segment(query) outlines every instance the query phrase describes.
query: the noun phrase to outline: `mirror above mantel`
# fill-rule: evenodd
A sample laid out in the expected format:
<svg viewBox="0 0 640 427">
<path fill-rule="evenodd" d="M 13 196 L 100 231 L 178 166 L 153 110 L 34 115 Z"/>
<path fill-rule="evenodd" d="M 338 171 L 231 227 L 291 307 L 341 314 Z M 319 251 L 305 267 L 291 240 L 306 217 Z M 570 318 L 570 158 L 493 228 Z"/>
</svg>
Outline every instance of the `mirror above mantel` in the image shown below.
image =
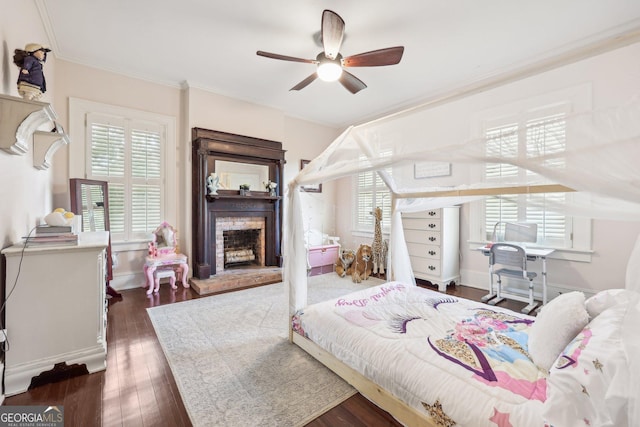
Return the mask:
<svg viewBox="0 0 640 427">
<path fill-rule="evenodd" d="M 258 164 L 221 160 L 214 160 L 214 169 L 219 178 L 219 189 L 224 190 L 238 190 L 241 185 L 249 185 L 250 191 L 266 191 L 263 184 L 269 180 L 269 166 L 265 164 Z"/>
</svg>

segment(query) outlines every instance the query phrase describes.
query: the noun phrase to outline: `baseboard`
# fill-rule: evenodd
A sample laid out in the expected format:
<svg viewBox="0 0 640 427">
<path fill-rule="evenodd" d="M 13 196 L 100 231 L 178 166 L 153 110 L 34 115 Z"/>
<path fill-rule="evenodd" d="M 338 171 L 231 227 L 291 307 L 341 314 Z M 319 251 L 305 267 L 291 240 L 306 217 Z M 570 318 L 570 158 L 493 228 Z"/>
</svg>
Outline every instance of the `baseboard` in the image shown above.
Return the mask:
<svg viewBox="0 0 640 427">
<path fill-rule="evenodd" d="M 113 278 L 110 282 L 111 287 L 117 291 L 132 289 L 143 288 L 146 281 L 146 277 L 143 272 L 138 273 L 133 273 L 117 275 L 114 274 Z"/>
<path fill-rule="evenodd" d="M 92 347 L 57 355 L 50 357 L 30 361 L 12 366 L 7 366 L 4 375 L 5 388 L 4 392 L 7 397 L 27 391 L 32 378 L 39 375 L 43 372 L 53 369 L 56 364 L 64 360 L 68 365 L 79 364 L 84 364 L 90 374 L 96 372 L 106 369 L 106 346 L 99 344 Z"/>
</svg>

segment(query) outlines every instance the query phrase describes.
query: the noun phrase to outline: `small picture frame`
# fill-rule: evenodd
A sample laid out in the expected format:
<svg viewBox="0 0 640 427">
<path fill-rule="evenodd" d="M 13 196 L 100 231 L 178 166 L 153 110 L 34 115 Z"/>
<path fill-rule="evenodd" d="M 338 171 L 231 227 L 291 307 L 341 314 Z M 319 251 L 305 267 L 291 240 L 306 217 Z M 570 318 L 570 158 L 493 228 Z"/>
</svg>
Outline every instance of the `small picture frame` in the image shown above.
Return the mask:
<svg viewBox="0 0 640 427">
<path fill-rule="evenodd" d="M 451 174 L 451 163 L 445 162 L 416 162 L 414 165 L 414 178 L 418 179 L 435 177 L 450 176 Z"/>
<path fill-rule="evenodd" d="M 316 184 L 314 185 L 301 186 L 299 190 L 306 192 L 310 192 L 321 193 L 322 191 L 322 184 Z M 301 159 L 300 164 L 300 169 L 302 170 L 306 165 L 310 163 L 310 160 L 307 160 Z"/>
</svg>

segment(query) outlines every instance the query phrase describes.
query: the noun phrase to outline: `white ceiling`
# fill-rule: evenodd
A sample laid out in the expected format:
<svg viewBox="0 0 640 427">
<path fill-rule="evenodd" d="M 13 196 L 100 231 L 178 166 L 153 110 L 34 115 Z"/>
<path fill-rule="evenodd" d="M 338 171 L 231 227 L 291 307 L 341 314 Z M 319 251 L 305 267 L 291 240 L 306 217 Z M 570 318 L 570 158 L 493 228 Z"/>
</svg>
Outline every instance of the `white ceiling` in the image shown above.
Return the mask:
<svg viewBox="0 0 640 427">
<path fill-rule="evenodd" d="M 279 109 L 291 116 L 337 127 L 357 123 L 425 101 L 510 71 L 521 69 L 597 42 L 640 29 L 640 0 L 406 0 L 394 2 L 387 0 L 245 0 L 233 2 L 217 0 L 121 0 L 99 1 L 75 0 L 36 0 L 54 55 L 58 58 L 164 84 L 189 86 Z M 351 72 L 367 84 L 368 88 L 354 95 L 338 84 L 317 80 L 299 92 L 288 90 L 316 70 L 314 65 L 257 57 L 256 50 L 312 59 L 321 51 L 313 36 L 319 31 L 323 9 L 332 9 L 344 19 L 346 37 L 340 52 L 345 56 L 397 45 L 406 46 L 403 58 L 399 65 L 383 67 L 349 68 Z"/>
</svg>

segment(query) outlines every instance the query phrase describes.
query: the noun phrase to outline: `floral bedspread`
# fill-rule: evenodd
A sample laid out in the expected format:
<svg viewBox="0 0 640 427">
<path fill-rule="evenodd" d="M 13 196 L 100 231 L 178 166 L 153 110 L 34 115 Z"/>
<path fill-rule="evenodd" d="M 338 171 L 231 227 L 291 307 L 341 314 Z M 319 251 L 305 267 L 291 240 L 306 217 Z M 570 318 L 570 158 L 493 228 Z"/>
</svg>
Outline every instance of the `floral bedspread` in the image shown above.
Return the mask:
<svg viewBox="0 0 640 427">
<path fill-rule="evenodd" d="M 298 312 L 293 319 L 293 327 L 296 332 L 310 339 L 347 364 L 419 410 L 429 414 L 438 426 L 543 426 L 542 407 L 546 394 L 546 374 L 531 361 L 527 352 L 527 336 L 534 318 L 519 313 L 396 282 L 390 282 L 333 300 L 310 306 Z"/>
</svg>

